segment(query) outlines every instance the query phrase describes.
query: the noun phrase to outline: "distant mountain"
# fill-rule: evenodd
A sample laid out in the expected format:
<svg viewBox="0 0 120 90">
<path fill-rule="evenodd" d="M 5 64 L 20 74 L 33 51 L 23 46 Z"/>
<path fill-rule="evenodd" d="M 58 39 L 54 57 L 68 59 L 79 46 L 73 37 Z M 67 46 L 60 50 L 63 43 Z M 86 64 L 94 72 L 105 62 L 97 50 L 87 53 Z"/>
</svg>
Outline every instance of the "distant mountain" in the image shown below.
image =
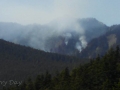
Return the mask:
<svg viewBox="0 0 120 90">
<path fill-rule="evenodd" d="M 0 23 L 0 38 L 17 44 L 33 47 L 33 48 L 46 51 L 46 52 L 50 52 L 70 55 L 75 55 L 77 51 L 78 52 L 81 52 L 93 38 L 100 37 L 98 36 L 102 35 L 108 31 L 108 27 L 104 24 L 100 22 L 93 18 L 89 18 L 85 19 L 79 19 L 72 21 L 67 21 L 63 20 L 59 21 L 60 20 L 53 22 L 55 23 L 51 22 L 50 24 L 42 25 L 35 24 L 31 25 L 28 25 L 24 26 L 19 24 L 13 23 Z"/>
<path fill-rule="evenodd" d="M 108 31 L 108 27 L 104 24 L 100 22 L 93 18 L 86 18 L 88 19 L 83 19 L 77 20 L 76 24 L 72 26 L 76 26 L 74 28 L 70 28 L 68 31 L 64 30 L 67 32 L 63 32 L 60 36 L 52 37 L 48 39 L 47 44 L 48 46 L 47 47 L 51 48 L 51 52 L 53 52 L 63 54 L 74 55 L 78 52 L 81 52 L 87 45 L 92 39 L 99 37 L 99 36 L 104 34 Z M 71 30 L 72 29 L 74 30 Z"/>
<path fill-rule="evenodd" d="M 114 25 L 110 27 L 109 28 L 108 32 L 104 34 L 99 37 L 92 39 L 92 41 L 90 41 L 85 49 L 83 49 L 83 50 L 78 56 L 82 58 L 86 58 L 87 57 L 91 58 L 96 57 L 99 53 L 100 56 L 105 54 L 106 53 L 108 49 L 113 48 L 114 48 L 118 45 L 119 47 L 120 43 L 120 25 Z"/>
</svg>

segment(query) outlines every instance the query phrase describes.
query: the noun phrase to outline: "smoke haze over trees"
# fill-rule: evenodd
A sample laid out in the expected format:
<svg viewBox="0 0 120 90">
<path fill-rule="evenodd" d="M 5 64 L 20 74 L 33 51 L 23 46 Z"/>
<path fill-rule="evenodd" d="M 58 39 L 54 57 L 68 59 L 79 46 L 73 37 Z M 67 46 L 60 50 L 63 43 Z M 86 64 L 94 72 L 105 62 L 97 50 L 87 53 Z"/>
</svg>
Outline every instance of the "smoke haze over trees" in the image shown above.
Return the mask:
<svg viewBox="0 0 120 90">
<path fill-rule="evenodd" d="M 103 34 L 107 31 L 107 26 L 104 24 L 100 22 L 93 18 L 86 18 L 88 19 L 65 20 L 63 19 L 57 20 L 45 25 L 37 25 L 39 24 L 28 25 L 24 26 L 16 23 L 5 23 L 1 22 L 0 25 L 0 38 L 5 40 L 19 44 L 29 46 L 38 49 L 43 50 L 49 52 L 60 52 L 59 50 L 60 48 L 61 47 L 67 50 L 66 51 L 66 53 L 70 54 L 67 51 L 69 51 L 73 53 L 72 51 L 76 49 L 77 50 L 80 52 L 81 52 L 81 50 L 87 46 L 87 44 L 90 40 Z M 74 49 L 70 50 L 70 47 Z M 62 52 L 64 51 L 60 51 Z"/>
</svg>

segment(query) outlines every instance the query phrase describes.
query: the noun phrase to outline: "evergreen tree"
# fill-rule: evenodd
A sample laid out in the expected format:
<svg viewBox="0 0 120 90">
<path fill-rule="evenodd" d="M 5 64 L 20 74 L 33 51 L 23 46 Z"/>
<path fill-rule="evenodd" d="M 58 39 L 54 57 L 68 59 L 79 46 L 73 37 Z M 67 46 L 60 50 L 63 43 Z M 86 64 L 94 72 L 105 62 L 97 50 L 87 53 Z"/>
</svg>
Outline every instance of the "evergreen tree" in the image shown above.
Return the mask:
<svg viewBox="0 0 120 90">
<path fill-rule="evenodd" d="M 20 90 L 26 90 L 26 83 L 24 81 L 20 87 Z"/>
<path fill-rule="evenodd" d="M 26 88 L 26 90 L 34 90 L 34 86 L 32 81 L 31 78 L 28 78 L 26 85 L 27 83 Z"/>
<path fill-rule="evenodd" d="M 38 75 L 35 81 L 35 90 L 39 90 L 43 88 L 44 86 L 44 76 L 42 75 Z"/>
</svg>

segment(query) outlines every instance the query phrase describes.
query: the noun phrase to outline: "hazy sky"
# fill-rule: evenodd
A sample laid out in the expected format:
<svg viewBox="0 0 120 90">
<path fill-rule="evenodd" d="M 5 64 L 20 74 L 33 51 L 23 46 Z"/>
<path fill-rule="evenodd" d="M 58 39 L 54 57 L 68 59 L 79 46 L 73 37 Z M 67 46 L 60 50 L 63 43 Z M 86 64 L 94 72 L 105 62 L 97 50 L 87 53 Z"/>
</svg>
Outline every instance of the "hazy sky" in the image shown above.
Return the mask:
<svg viewBox="0 0 120 90">
<path fill-rule="evenodd" d="M 64 18 L 86 18 L 91 17 L 95 18 L 100 21 L 108 25 L 116 24 L 120 24 L 120 0 L 0 0 L 0 22 L 16 22 L 22 24 L 31 24 L 36 23 L 41 24 L 50 23 L 48 22 L 55 20 L 53 19 Z"/>
</svg>

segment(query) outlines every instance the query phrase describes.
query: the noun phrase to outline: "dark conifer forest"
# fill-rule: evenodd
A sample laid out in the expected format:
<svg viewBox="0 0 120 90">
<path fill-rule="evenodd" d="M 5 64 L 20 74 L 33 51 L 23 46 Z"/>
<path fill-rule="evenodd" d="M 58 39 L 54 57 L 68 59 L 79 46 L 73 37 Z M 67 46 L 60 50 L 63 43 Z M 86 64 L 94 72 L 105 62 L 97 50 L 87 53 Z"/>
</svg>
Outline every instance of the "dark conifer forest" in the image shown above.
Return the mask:
<svg viewBox="0 0 120 90">
<path fill-rule="evenodd" d="M 69 68 L 66 67 L 65 69 L 60 72 L 56 72 L 56 73 L 53 77 L 47 70 L 45 74 L 39 74 L 39 75 L 34 78 L 36 79 L 31 79 L 31 77 L 28 77 L 28 79 L 24 81 L 21 85 L 18 84 L 9 86 L 8 88 L 3 87 L 3 90 L 120 90 L 120 50 L 118 46 L 117 45 L 116 49 L 111 48 L 103 57 L 99 57 L 99 54 L 95 59 L 91 59 L 90 62 L 83 64 L 82 64 L 75 68 L 70 71 L 69 72 Z"/>
<path fill-rule="evenodd" d="M 0 40 L 0 87 L 2 86 L 1 83 L 1 81 L 7 81 L 11 80 L 22 81 L 26 80 L 29 76 L 30 77 L 33 79 L 39 74 L 44 74 L 47 70 L 53 77 L 55 74 L 55 72 L 60 71 L 62 71 L 64 68 L 69 67 L 70 71 L 71 70 L 79 65 L 79 63 L 86 63 L 83 60 L 73 56 L 69 56 L 61 55 L 53 53 L 46 52 L 38 50 L 28 47 L 19 45 L 9 42 L 2 40 Z"/>
</svg>

